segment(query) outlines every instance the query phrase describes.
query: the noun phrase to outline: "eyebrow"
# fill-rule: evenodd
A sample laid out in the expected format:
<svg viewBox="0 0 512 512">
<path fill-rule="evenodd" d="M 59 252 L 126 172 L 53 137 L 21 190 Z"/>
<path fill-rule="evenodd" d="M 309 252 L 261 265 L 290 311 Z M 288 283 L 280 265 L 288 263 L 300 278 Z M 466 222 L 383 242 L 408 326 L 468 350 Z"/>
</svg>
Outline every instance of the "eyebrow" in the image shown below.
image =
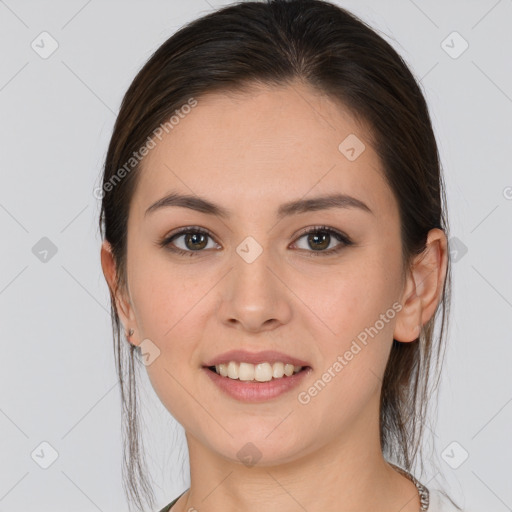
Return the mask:
<svg viewBox="0 0 512 512">
<path fill-rule="evenodd" d="M 313 211 L 336 208 L 355 208 L 369 213 L 374 214 L 372 210 L 362 201 L 349 195 L 343 194 L 331 194 L 308 199 L 301 199 L 282 204 L 278 209 L 277 214 L 278 219 L 288 216 Z M 218 216 L 222 218 L 228 218 L 232 215 L 231 211 L 196 195 L 189 195 L 173 192 L 158 200 L 147 209 L 144 216 L 161 209 L 169 207 L 179 207 L 188 208 L 206 214 Z"/>
</svg>

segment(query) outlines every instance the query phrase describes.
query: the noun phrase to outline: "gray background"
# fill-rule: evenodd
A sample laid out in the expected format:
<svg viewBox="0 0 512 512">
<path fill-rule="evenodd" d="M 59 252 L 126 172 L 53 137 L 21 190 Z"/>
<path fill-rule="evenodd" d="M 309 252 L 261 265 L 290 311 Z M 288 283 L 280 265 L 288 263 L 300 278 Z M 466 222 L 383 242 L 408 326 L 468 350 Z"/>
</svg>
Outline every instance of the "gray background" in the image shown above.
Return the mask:
<svg viewBox="0 0 512 512">
<path fill-rule="evenodd" d="M 99 202 L 94 196 L 115 116 L 126 88 L 150 54 L 182 24 L 229 2 L 194 1 L 30 1 L 0 0 L 0 68 L 1 150 L 0 226 L 2 234 L 0 285 L 0 321 L 3 342 L 0 363 L 0 511 L 113 511 L 128 510 L 121 484 L 121 447 L 119 393 L 113 362 L 108 293 L 99 262 L 100 238 L 97 226 Z M 512 282 L 511 261 L 512 176 L 510 164 L 512 97 L 512 1 L 366 1 L 337 1 L 372 25 L 399 51 L 422 84 L 431 109 L 446 178 L 452 236 L 456 237 L 453 307 L 446 363 L 433 439 L 438 468 L 420 477 L 428 486 L 444 485 L 471 510 L 503 512 L 512 510 L 512 383 L 510 372 L 512 349 Z M 146 379 L 144 393 L 147 452 L 158 499 L 162 506 L 189 486 L 187 452 L 182 430 L 159 403 Z M 40 54 L 51 49 L 51 38 L 39 35 L 46 30 L 58 44 L 57 50 L 45 59 Z M 40 466 L 50 462 L 52 450 L 46 441 L 59 455 L 46 470 Z"/>
</svg>

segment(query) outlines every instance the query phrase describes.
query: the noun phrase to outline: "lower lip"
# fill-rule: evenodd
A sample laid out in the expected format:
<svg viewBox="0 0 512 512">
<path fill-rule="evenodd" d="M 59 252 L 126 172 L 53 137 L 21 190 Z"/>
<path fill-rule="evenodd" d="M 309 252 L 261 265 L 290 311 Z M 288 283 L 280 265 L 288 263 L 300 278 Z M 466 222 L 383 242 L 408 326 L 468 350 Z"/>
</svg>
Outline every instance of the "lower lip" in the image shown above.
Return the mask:
<svg viewBox="0 0 512 512">
<path fill-rule="evenodd" d="M 214 383 L 224 392 L 230 396 L 240 401 L 255 403 L 267 401 L 280 396 L 298 386 L 301 382 L 312 370 L 310 367 L 292 375 L 265 382 L 260 382 L 242 381 L 220 376 L 219 374 L 203 366 L 203 369 Z"/>
</svg>

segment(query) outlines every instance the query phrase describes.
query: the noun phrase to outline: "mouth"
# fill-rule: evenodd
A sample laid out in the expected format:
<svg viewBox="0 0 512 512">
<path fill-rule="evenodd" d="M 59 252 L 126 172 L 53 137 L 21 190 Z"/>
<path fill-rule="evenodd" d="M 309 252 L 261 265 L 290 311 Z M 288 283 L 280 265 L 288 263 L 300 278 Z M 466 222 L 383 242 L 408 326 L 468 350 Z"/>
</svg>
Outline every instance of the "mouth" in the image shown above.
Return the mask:
<svg viewBox="0 0 512 512">
<path fill-rule="evenodd" d="M 249 381 L 266 382 L 275 379 L 289 377 L 305 369 L 311 368 L 307 360 L 300 359 L 290 354 L 273 350 L 267 350 L 255 352 L 246 350 L 231 350 L 215 357 L 209 360 L 203 362 L 203 367 L 221 376 L 236 380 Z"/>
<path fill-rule="evenodd" d="M 261 403 L 287 396 L 294 389 L 301 385 L 312 371 L 311 366 L 301 366 L 285 365 L 281 363 L 259 363 L 254 365 L 247 363 L 238 363 L 231 361 L 226 364 L 203 366 L 202 369 L 214 386 L 224 394 L 239 402 L 252 403 Z"/>
</svg>

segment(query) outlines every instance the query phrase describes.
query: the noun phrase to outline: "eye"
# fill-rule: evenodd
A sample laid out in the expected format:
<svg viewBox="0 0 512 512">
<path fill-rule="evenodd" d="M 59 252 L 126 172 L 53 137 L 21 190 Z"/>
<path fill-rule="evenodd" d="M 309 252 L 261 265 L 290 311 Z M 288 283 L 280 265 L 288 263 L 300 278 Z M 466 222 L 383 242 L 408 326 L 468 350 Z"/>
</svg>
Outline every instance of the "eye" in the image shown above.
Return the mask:
<svg viewBox="0 0 512 512">
<path fill-rule="evenodd" d="M 164 247 L 171 251 L 182 255 L 195 256 L 197 252 L 201 252 L 204 248 L 213 248 L 208 246 L 208 238 L 212 238 L 212 236 L 206 229 L 194 226 L 189 226 L 191 227 L 184 228 L 172 233 L 157 244 L 162 247 Z M 181 238 L 183 239 L 178 243 L 182 243 L 181 248 L 175 245 L 175 241 Z"/>
<path fill-rule="evenodd" d="M 332 228 L 325 226 L 315 226 L 304 231 L 298 240 L 305 238 L 306 244 L 314 250 L 309 250 L 308 247 L 299 247 L 309 253 L 308 256 L 328 256 L 339 252 L 346 246 L 352 245 L 353 243 L 347 236 Z M 333 248 L 326 250 L 336 239 L 340 243 Z"/>
<path fill-rule="evenodd" d="M 158 245 L 165 248 L 174 253 L 190 256 L 196 256 L 205 249 L 218 249 L 218 244 L 213 242 L 213 236 L 208 230 L 195 226 L 190 226 L 171 233 L 162 240 L 158 242 Z M 325 226 L 315 226 L 302 232 L 301 236 L 296 240 L 306 239 L 306 243 L 308 247 L 299 247 L 299 249 L 304 250 L 308 256 L 328 256 L 337 253 L 347 246 L 353 245 L 353 243 L 347 236 L 332 228 Z M 340 243 L 328 249 L 336 239 Z M 211 239 L 213 246 L 208 247 L 208 239 Z M 293 245 L 297 245 L 296 241 Z"/>
</svg>

